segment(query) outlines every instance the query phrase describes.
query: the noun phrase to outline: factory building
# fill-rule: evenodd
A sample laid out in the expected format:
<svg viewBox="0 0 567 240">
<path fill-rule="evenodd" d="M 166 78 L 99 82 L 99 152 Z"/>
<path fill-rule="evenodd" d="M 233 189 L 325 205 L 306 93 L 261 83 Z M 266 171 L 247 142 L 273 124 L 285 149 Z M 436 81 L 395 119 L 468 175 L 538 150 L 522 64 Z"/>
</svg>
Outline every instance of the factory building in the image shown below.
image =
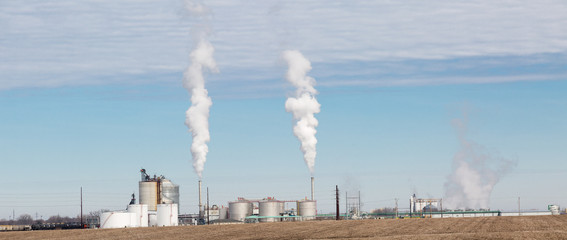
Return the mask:
<svg viewBox="0 0 567 240">
<path fill-rule="evenodd" d="M 421 213 L 426 212 L 437 211 L 442 210 L 442 199 L 435 199 L 431 198 L 429 199 L 417 198 L 415 194 L 413 194 L 410 198 L 410 213 Z"/>
<path fill-rule="evenodd" d="M 139 183 L 139 203 L 148 205 L 148 211 L 157 211 L 157 204 L 179 204 L 179 186 L 173 183 L 168 179 L 166 179 L 163 175 L 158 177 L 157 178 L 155 174 L 152 178 L 147 174 L 145 169 L 140 169 L 141 176 L 141 180 Z"/>
</svg>

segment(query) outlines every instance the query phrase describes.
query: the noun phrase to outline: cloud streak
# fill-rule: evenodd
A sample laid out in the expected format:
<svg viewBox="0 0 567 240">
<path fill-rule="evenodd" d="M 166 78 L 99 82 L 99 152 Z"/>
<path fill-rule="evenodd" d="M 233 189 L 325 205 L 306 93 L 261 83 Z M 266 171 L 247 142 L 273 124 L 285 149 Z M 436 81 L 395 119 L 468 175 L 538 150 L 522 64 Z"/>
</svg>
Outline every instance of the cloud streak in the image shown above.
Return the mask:
<svg viewBox="0 0 567 240">
<path fill-rule="evenodd" d="M 567 23 L 567 4 L 563 1 L 521 1 L 512 3 L 487 1 L 466 2 L 444 1 L 409 1 L 404 2 L 380 1 L 303 1 L 288 1 L 282 6 L 271 0 L 259 3 L 218 0 L 207 2 L 215 10 L 215 18 L 210 21 L 216 28 L 210 40 L 215 47 L 218 64 L 224 71 L 217 79 L 229 79 L 235 72 L 246 73 L 241 79 L 259 78 L 269 81 L 278 81 L 273 71 L 259 77 L 251 69 L 274 67 L 281 47 L 274 37 L 282 27 L 295 26 L 286 30 L 293 33 L 294 38 L 282 40 L 287 45 L 304 50 L 314 65 L 337 65 L 362 71 L 367 70 L 354 65 L 363 62 L 380 62 L 417 60 L 432 61 L 478 57 L 513 56 L 521 58 L 530 58 L 535 55 L 548 54 L 567 55 L 567 32 L 562 30 Z M 0 12 L 0 89 L 24 87 L 51 87 L 77 85 L 129 83 L 128 79 L 137 74 L 181 73 L 188 62 L 185 55 L 196 42 L 187 42 L 191 30 L 182 19 L 183 14 L 178 10 L 185 7 L 181 1 L 109 1 L 53 2 L 26 0 L 3 2 Z M 156 78 L 152 83 L 174 82 L 173 79 Z M 282 21 L 270 21 L 275 13 Z M 317 76 L 322 86 L 327 81 Z"/>
</svg>

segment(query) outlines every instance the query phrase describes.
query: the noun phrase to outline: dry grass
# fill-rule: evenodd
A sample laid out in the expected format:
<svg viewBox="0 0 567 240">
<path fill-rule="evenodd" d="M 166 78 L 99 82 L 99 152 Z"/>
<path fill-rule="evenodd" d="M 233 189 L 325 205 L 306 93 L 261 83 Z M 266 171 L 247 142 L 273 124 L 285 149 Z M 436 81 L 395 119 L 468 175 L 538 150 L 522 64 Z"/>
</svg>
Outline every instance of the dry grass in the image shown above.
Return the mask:
<svg viewBox="0 0 567 240">
<path fill-rule="evenodd" d="M 0 232 L 0 239 L 567 239 L 567 215 L 562 216 L 505 217 L 467 218 L 423 219 L 377 220 L 343 221 L 322 221 L 271 223 L 209 226 L 190 226 L 151 228 L 108 229 L 70 230 L 39 231 L 23 232 Z"/>
</svg>

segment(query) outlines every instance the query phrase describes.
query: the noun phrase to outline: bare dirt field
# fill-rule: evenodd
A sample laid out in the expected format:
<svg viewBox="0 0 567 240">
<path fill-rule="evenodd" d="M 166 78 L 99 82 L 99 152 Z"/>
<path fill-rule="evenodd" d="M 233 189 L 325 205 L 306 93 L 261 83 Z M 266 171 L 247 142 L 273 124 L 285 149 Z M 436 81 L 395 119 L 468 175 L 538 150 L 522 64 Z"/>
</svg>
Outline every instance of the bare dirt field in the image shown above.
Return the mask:
<svg viewBox="0 0 567 240">
<path fill-rule="evenodd" d="M 0 232 L 0 239 L 567 239 L 567 215 L 561 216 L 504 217 L 468 218 L 416 219 L 365 220 L 293 222 L 227 225 L 193 226 L 111 229 L 63 230 L 15 232 Z"/>
</svg>

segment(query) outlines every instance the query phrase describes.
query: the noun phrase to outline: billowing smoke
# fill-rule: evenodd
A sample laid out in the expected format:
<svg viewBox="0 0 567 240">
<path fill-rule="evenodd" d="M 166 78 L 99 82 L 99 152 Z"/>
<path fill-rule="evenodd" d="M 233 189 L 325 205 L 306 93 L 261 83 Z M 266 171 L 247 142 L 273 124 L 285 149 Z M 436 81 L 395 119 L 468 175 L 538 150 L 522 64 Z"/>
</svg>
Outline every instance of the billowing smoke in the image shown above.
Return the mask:
<svg viewBox="0 0 567 240">
<path fill-rule="evenodd" d="M 314 87 L 315 83 L 315 79 L 306 75 L 312 68 L 310 63 L 299 51 L 293 50 L 288 50 L 283 52 L 283 58 L 287 63 L 289 67 L 285 77 L 296 89 L 295 94 L 287 99 L 285 106 L 286 111 L 292 113 L 295 124 L 293 128 L 294 135 L 298 138 L 301 143 L 301 149 L 304 155 L 304 159 L 312 176 L 314 173 L 314 169 L 316 154 L 316 148 L 317 140 L 315 136 L 318 122 L 314 115 L 320 112 L 320 105 L 314 96 L 318 93 Z"/>
<path fill-rule="evenodd" d="M 454 119 L 453 125 L 458 134 L 460 145 L 460 151 L 456 153 L 453 159 L 453 172 L 448 177 L 445 187 L 446 195 L 444 201 L 444 205 L 449 209 L 489 209 L 490 196 L 495 185 L 499 182 L 500 178 L 516 165 L 515 161 L 496 156 L 492 154 L 484 147 L 466 138 L 467 130 L 467 120 L 465 116 L 464 119 Z"/>
<path fill-rule="evenodd" d="M 207 144 L 210 140 L 209 127 L 209 114 L 212 101 L 205 86 L 204 71 L 207 70 L 214 72 L 218 71 L 215 61 L 213 57 L 214 49 L 212 45 L 207 39 L 207 34 L 204 32 L 194 31 L 196 44 L 190 55 L 191 64 L 185 71 L 183 77 L 183 85 L 187 90 L 191 96 L 191 105 L 186 112 L 186 117 L 185 124 L 189 129 L 193 137 L 191 148 L 194 169 L 200 179 L 202 178 L 202 173 L 208 152 L 208 148 Z M 198 3 L 187 1 L 186 4 L 187 9 L 192 16 L 200 17 L 209 12 L 207 8 Z"/>
</svg>

